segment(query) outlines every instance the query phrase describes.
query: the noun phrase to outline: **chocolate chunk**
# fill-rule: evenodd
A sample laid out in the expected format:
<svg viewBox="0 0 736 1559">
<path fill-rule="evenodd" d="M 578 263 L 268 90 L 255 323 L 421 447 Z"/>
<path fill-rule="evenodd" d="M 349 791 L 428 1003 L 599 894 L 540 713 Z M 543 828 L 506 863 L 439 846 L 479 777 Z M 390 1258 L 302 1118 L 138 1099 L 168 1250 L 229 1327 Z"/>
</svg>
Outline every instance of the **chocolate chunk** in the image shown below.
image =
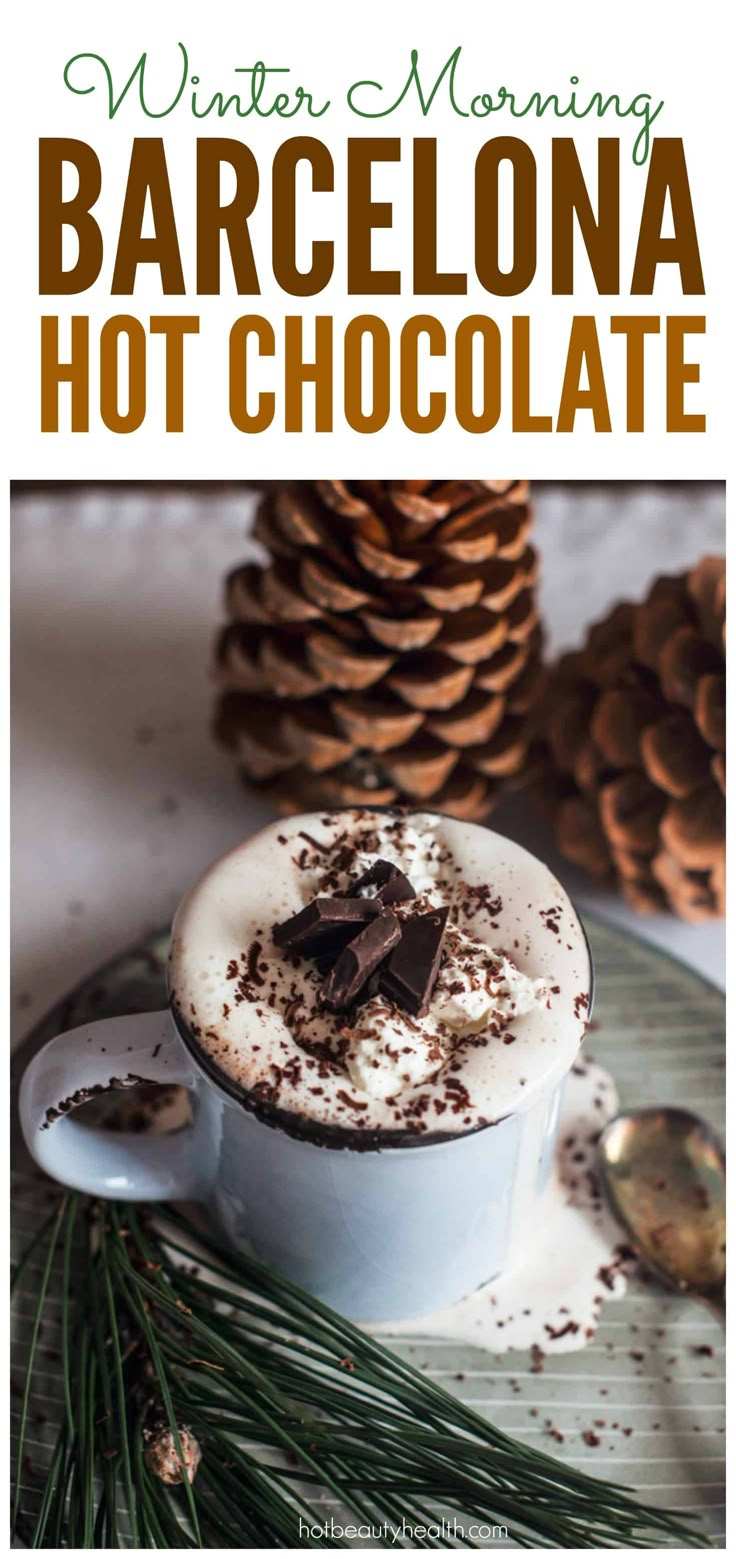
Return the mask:
<svg viewBox="0 0 736 1559">
<path fill-rule="evenodd" d="M 398 921 L 391 911 L 385 911 L 374 919 L 344 948 L 324 983 L 321 994 L 324 1004 L 336 1010 L 348 1008 L 386 956 L 399 941 L 401 929 Z"/>
<path fill-rule="evenodd" d="M 377 891 L 370 896 L 388 906 L 395 903 L 408 901 L 417 896 L 407 876 L 395 864 L 380 858 L 358 879 L 350 885 L 350 896 L 360 896 L 368 889 L 375 886 Z"/>
<path fill-rule="evenodd" d="M 383 905 L 375 899 L 325 898 L 316 899 L 289 919 L 272 927 L 273 942 L 288 953 L 310 956 L 339 952 L 352 937 L 365 925 L 381 914 Z"/>
<path fill-rule="evenodd" d="M 438 972 L 443 938 L 449 910 L 445 907 L 408 918 L 403 924 L 400 940 L 381 975 L 380 988 L 385 995 L 406 1011 L 418 1016 L 426 1009 Z"/>
</svg>

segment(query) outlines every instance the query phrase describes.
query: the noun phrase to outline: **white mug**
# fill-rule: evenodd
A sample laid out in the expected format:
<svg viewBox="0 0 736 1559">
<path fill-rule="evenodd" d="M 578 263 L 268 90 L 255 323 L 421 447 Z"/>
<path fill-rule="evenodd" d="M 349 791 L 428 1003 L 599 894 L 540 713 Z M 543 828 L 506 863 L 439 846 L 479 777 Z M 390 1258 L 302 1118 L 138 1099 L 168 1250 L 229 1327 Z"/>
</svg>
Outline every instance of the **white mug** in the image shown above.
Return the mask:
<svg viewBox="0 0 736 1559">
<path fill-rule="evenodd" d="M 170 1010 L 93 1022 L 52 1039 L 29 1064 L 20 1087 L 20 1117 L 27 1146 L 40 1167 L 65 1185 L 102 1197 L 146 1201 L 184 1200 L 204 1203 L 223 1233 L 352 1319 L 372 1321 L 408 1318 L 451 1304 L 509 1267 L 517 1247 L 533 1243 L 543 1214 L 541 1199 L 553 1155 L 563 1089 L 584 1025 L 537 1082 L 531 1077 L 521 1107 L 487 1126 L 437 1141 L 409 1135 L 385 1147 L 373 1138 L 359 1149 L 339 1143 L 329 1131 L 294 1134 L 293 1124 L 261 1116 L 242 1089 L 217 1075 L 190 1033 L 179 1032 Z M 152 1137 L 93 1129 L 73 1119 L 75 1108 L 99 1092 L 144 1083 L 181 1084 L 191 1096 L 191 1123 L 170 1134 Z M 503 867 L 518 908 L 543 877 L 574 917 L 586 958 L 585 1018 L 592 1003 L 593 970 L 585 935 L 563 890 L 543 865 L 510 841 L 484 830 L 484 850 L 495 854 L 494 876 Z"/>
</svg>

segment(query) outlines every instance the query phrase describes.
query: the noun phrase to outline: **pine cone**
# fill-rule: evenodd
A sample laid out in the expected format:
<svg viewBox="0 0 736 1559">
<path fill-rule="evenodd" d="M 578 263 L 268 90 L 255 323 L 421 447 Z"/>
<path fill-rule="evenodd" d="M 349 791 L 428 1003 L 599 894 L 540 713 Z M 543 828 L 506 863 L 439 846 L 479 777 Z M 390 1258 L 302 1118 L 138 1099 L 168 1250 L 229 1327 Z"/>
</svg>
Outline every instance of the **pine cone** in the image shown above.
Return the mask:
<svg viewBox="0 0 736 1559">
<path fill-rule="evenodd" d="M 599 877 L 614 876 L 627 900 L 642 912 L 668 907 L 688 921 L 723 915 L 725 894 L 725 558 L 706 557 L 685 576 L 658 578 L 641 605 L 621 604 L 590 631 L 583 650 L 562 657 L 551 674 L 544 701 L 542 764 L 536 787 L 553 814 L 559 847 L 566 856 Z"/>
<path fill-rule="evenodd" d="M 482 817 L 491 810 L 498 792 L 523 766 L 528 743 L 527 714 L 538 682 L 540 637 L 534 595 L 536 556 L 527 541 L 531 523 L 526 483 L 482 481 L 328 481 L 279 485 L 267 494 L 256 517 L 255 534 L 270 555 L 267 564 L 248 563 L 234 571 L 227 582 L 226 603 L 230 620 L 219 636 L 215 661 L 221 691 L 215 734 L 235 755 L 244 777 L 264 788 L 284 812 L 333 804 L 381 804 L 417 801 L 460 817 Z"/>
</svg>

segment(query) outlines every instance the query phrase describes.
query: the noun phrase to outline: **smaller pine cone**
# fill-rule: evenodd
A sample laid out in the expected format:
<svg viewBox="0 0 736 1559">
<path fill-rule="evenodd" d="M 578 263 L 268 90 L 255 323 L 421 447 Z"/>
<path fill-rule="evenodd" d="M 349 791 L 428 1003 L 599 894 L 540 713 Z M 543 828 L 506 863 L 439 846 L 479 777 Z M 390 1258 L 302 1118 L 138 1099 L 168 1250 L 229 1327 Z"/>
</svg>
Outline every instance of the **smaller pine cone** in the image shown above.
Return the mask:
<svg viewBox="0 0 736 1559">
<path fill-rule="evenodd" d="M 553 816 L 559 848 L 569 859 L 601 878 L 615 878 L 624 897 L 644 913 L 668 907 L 682 918 L 695 921 L 723 915 L 725 896 L 725 558 L 706 557 L 686 575 L 658 578 L 641 604 L 621 604 L 590 630 L 582 650 L 562 656 L 551 673 L 543 707 L 540 765 L 534 780 L 541 800 Z"/>
</svg>

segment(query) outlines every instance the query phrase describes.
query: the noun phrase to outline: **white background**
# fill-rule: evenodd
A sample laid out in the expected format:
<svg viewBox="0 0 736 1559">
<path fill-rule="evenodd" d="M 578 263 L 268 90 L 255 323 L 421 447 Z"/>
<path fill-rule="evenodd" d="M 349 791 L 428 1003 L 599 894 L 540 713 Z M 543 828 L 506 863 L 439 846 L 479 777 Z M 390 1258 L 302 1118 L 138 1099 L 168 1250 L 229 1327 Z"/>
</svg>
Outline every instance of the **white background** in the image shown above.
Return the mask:
<svg viewBox="0 0 736 1559">
<path fill-rule="evenodd" d="M 728 400 L 729 344 L 724 325 L 733 257 L 728 241 L 731 199 L 728 155 L 726 5 L 619 0 L 616 6 L 519 0 L 512 6 L 459 2 L 448 6 L 376 0 L 365 6 L 286 0 L 258 9 L 211 0 L 205 5 L 128 2 L 123 8 L 87 3 L 33 5 L 18 11 L 3 92 L 10 93 L 10 234 L 6 355 L 13 367 L 8 408 L 12 476 L 231 477 L 279 474 L 286 464 L 301 476 L 321 476 L 331 460 L 356 475 L 420 467 L 476 475 L 513 468 L 551 476 L 724 476 L 731 424 Z M 416 46 L 430 82 L 457 44 L 464 46 L 458 81 L 467 96 L 505 86 L 523 98 L 535 91 L 562 93 L 577 73 L 581 91 L 619 92 L 623 100 L 645 90 L 665 102 L 654 133 L 684 137 L 707 292 L 705 298 L 682 298 L 677 268 L 661 267 L 654 298 L 627 299 L 645 173 L 628 160 L 639 121 L 519 119 L 498 114 L 488 121 L 458 119 L 443 96 L 424 122 L 413 99 L 386 121 L 359 120 L 343 107 L 346 85 L 365 76 L 381 79 L 397 94 Z M 463 433 L 449 418 L 439 436 L 411 435 L 399 422 L 397 401 L 387 430 L 368 437 L 347 431 L 340 416 L 340 343 L 346 320 L 365 310 L 384 314 L 394 328 L 415 311 L 440 313 L 449 329 L 464 314 L 484 310 L 499 321 L 505 349 L 503 426 L 486 436 Z M 226 259 L 221 298 L 162 298 L 157 268 L 143 266 L 133 299 L 110 299 L 109 288 L 132 136 L 164 134 L 187 287 L 194 289 L 194 148 L 197 135 L 242 134 L 260 161 L 262 189 L 251 230 L 263 288 L 260 299 L 237 299 Z M 111 313 L 200 313 L 201 335 L 186 342 L 185 434 L 163 434 L 162 340 L 149 350 L 149 415 L 138 433 L 116 436 L 93 415 L 91 434 L 39 433 L 39 314 L 90 313 L 92 342 Z M 538 158 L 538 276 L 528 292 L 515 299 L 495 299 L 473 285 L 466 298 L 412 300 L 410 289 L 410 140 L 416 134 L 439 137 L 440 266 L 465 270 L 472 262 L 472 170 L 478 148 L 492 134 L 516 134 L 530 141 Z M 333 313 L 336 345 L 336 415 L 334 435 L 285 434 L 278 422 L 264 435 L 239 434 L 229 421 L 227 405 L 227 337 L 233 318 L 248 311 L 263 312 L 279 328 L 284 313 Z M 150 92 L 164 95 L 178 68 L 177 40 L 185 41 L 201 90 L 236 90 L 235 66 L 264 62 L 290 66 L 291 80 L 333 100 L 322 119 L 193 119 L 183 104 L 161 121 L 145 119 L 130 98 L 109 123 L 102 89 L 77 97 L 63 87 L 62 66 L 77 51 L 97 51 L 109 61 L 118 91 L 145 48 L 150 56 Z M 569 134 L 572 126 L 585 172 L 594 174 L 597 133 L 621 136 L 622 297 L 597 298 L 584 260 L 579 266 L 575 299 L 549 297 L 549 147 L 551 134 Z M 76 298 L 39 300 L 36 291 L 37 137 L 64 134 L 91 142 L 103 163 L 103 190 L 97 209 L 106 244 L 102 275 L 94 289 Z M 304 238 L 335 236 L 336 275 L 328 290 L 313 300 L 286 299 L 270 279 L 269 166 L 278 141 L 299 132 L 326 139 L 336 163 L 336 193 L 304 199 Z M 513 313 L 532 314 L 532 409 L 555 413 L 573 313 L 597 313 L 614 421 L 612 434 L 594 434 L 584 412 L 571 435 L 508 435 L 508 320 Z M 702 359 L 702 383 L 686 390 L 686 405 L 707 412 L 707 434 L 664 434 L 663 336 L 647 342 L 647 434 L 627 435 L 623 430 L 623 341 L 607 334 L 611 312 L 708 313 L 708 335 L 689 338 L 693 355 Z M 376 171 L 375 197 L 394 200 L 394 229 L 374 239 L 375 263 L 400 267 L 405 282 L 401 297 L 371 300 L 344 296 L 345 144 L 347 133 L 403 135 L 402 162 Z M 283 405 L 277 360 L 263 372 Z M 443 365 L 421 375 L 426 389 L 445 382 Z"/>
</svg>

